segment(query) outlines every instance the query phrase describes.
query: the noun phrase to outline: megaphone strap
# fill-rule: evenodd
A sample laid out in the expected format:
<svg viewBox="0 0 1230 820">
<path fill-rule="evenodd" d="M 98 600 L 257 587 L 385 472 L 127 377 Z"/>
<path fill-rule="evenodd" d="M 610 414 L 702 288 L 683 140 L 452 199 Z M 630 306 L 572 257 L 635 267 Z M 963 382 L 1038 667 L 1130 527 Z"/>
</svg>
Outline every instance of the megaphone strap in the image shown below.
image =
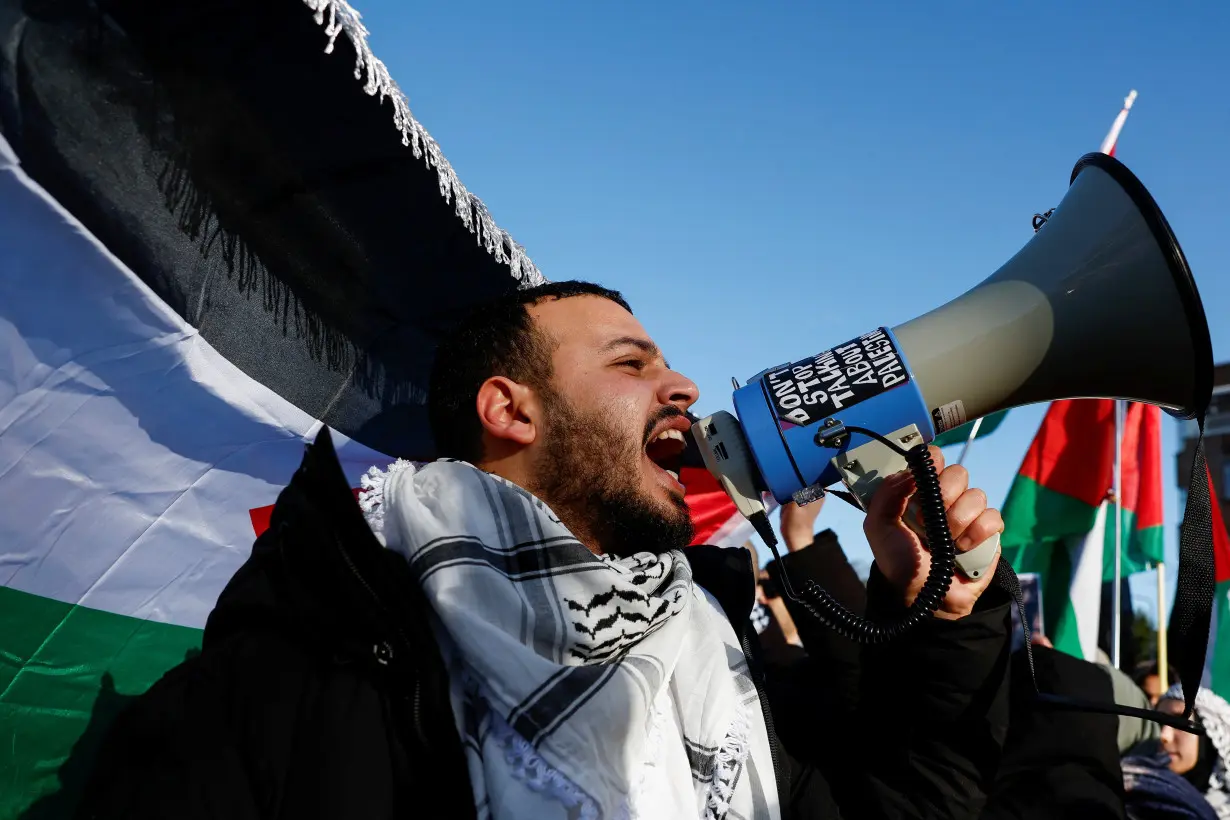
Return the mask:
<svg viewBox="0 0 1230 820">
<path fill-rule="evenodd" d="M 1047 693 L 1037 693 L 1037 702 L 1042 706 L 1059 710 L 1104 714 L 1137 718 L 1168 726 L 1187 732 L 1200 735 L 1206 734 L 1202 725 L 1184 717 L 1155 710 L 1128 706 L 1116 703 L 1106 703 L 1073 698 L 1062 697 Z"/>
<path fill-rule="evenodd" d="M 1032 646 L 1032 637 L 1029 617 L 1026 611 L 1019 579 L 1008 561 L 1002 560 L 997 564 L 992 583 L 1012 596 L 1018 610 L 1025 639 L 1024 650 L 1026 654 L 1036 705 L 1044 708 L 1132 717 L 1146 720 L 1196 734 L 1204 734 L 1203 728 L 1186 714 L 1182 716 L 1168 714 L 1156 710 L 1133 707 L 1111 702 L 1103 702 L 1072 698 L 1041 691 L 1038 686 Z"/>
<path fill-rule="evenodd" d="M 1197 419 L 1199 434 L 1193 456 L 1183 520 L 1181 525 L 1176 593 L 1168 631 L 1169 648 L 1182 684 L 1185 698 L 1185 715 L 1191 715 L 1204 670 L 1215 590 L 1215 563 L 1213 545 L 1212 500 L 1203 443 L 1205 419 L 1202 411 Z"/>
</svg>

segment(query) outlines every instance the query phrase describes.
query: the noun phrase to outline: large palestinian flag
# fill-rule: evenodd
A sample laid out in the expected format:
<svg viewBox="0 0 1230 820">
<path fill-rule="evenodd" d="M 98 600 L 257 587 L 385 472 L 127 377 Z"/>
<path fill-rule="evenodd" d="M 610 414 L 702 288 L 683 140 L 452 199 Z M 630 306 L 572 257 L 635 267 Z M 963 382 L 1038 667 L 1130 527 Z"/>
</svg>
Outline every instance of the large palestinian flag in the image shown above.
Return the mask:
<svg viewBox="0 0 1230 820">
<path fill-rule="evenodd" d="M 1115 446 L 1115 401 L 1082 399 L 1052 402 L 1011 487 L 1002 509 L 1006 529 L 1001 540 L 1004 554 L 1016 571 L 1040 575 L 1048 636 L 1057 649 L 1093 661 L 1096 656 L 1103 585 L 1114 580 L 1116 506 L 1113 501 Z M 1161 410 L 1155 406 L 1128 402 L 1124 418 L 1121 449 L 1122 577 L 1139 572 L 1163 558 L 1161 446 Z"/>
<path fill-rule="evenodd" d="M 357 17 L 344 3 L 321 0 L 107 0 L 36 3 L 0 0 L 0 551 L 0 818 L 69 816 L 75 789 L 89 770 L 91 751 L 115 711 L 194 649 L 218 592 L 245 559 L 277 496 L 299 463 L 305 442 L 328 424 L 350 479 L 394 457 L 431 458 L 423 399 L 435 340 L 460 311 L 482 298 L 542 279 L 528 258 L 460 182 L 384 68 L 368 49 Z"/>
</svg>

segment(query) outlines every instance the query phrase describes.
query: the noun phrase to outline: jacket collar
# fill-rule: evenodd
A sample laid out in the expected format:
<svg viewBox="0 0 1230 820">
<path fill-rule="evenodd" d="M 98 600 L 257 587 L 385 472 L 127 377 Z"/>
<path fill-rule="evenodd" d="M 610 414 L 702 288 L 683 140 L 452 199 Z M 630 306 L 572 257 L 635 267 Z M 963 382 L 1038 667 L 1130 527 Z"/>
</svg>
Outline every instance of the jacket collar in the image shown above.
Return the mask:
<svg viewBox="0 0 1230 820">
<path fill-rule="evenodd" d="M 257 539 L 249 559 L 226 586 L 206 626 L 205 645 L 217 642 L 256 623 L 267 623 L 305 640 L 351 654 L 371 655 L 374 644 L 399 642 L 418 651 L 429 639 L 424 613 L 426 602 L 403 559 L 383 548 L 367 524 L 340 465 L 327 427 L 307 449 L 298 469 L 277 500 L 268 530 Z M 377 661 L 384 667 L 388 651 L 383 651 Z"/>
<path fill-rule="evenodd" d="M 692 566 L 694 581 L 714 596 L 739 635 L 748 622 L 755 600 L 756 578 L 750 551 L 739 547 L 722 547 L 702 545 L 685 548 L 684 552 Z"/>
</svg>

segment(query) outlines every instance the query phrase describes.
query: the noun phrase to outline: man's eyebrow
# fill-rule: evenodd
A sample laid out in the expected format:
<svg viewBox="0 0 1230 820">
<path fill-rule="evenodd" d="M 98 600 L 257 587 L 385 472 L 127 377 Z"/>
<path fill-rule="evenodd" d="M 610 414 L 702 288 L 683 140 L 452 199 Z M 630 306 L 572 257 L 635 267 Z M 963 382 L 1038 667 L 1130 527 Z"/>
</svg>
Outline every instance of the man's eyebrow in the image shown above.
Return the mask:
<svg viewBox="0 0 1230 820">
<path fill-rule="evenodd" d="M 604 352 L 611 352 L 621 347 L 630 346 L 636 347 L 648 355 L 655 357 L 662 358 L 666 367 L 669 369 L 669 364 L 665 360 L 656 344 L 647 339 L 629 336 L 624 336 L 612 340 L 605 345 L 602 350 Z"/>
</svg>

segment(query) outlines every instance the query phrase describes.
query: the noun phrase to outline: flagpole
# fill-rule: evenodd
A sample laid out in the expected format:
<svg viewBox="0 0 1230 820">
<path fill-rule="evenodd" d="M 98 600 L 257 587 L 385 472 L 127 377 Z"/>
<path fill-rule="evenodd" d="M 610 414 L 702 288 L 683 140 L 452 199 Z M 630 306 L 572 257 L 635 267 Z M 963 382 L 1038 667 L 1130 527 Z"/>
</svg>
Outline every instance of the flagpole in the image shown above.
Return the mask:
<svg viewBox="0 0 1230 820">
<path fill-rule="evenodd" d="M 1137 92 L 1133 89 L 1125 99 L 1123 108 L 1117 116 L 1099 151 L 1114 157 L 1116 143 L 1131 108 L 1137 96 Z"/>
<path fill-rule="evenodd" d="M 1115 527 L 1115 542 L 1112 628 L 1112 663 L 1115 668 L 1121 668 L 1121 589 L 1122 567 L 1122 502 L 1121 498 L 1122 430 L 1125 405 L 1123 401 L 1115 400 L 1115 450 L 1114 473 Z M 1113 157 L 1118 139 L 1138 92 L 1133 89 L 1125 99 L 1123 107 L 1114 121 L 1100 148 L 1101 152 Z"/>
<path fill-rule="evenodd" d="M 977 435 L 984 417 L 980 417 L 974 421 L 968 437 L 964 445 L 956 464 L 962 464 L 973 442 Z"/>
<path fill-rule="evenodd" d="M 1115 400 L 1115 425 L 1114 488 L 1115 526 L 1114 584 L 1112 592 L 1113 600 L 1112 629 L 1112 664 L 1116 669 L 1120 668 L 1121 660 L 1121 586 L 1122 564 L 1122 436 L 1124 401 Z"/>
<path fill-rule="evenodd" d="M 1157 645 L 1156 654 L 1160 691 L 1166 692 L 1171 683 L 1169 679 L 1167 612 L 1165 574 L 1165 554 L 1163 549 L 1156 566 L 1157 574 Z M 1166 485 L 1162 472 L 1159 469 L 1157 478 L 1159 486 L 1159 498 L 1165 498 Z M 1160 453 L 1162 449 L 1161 442 L 1162 432 L 1160 424 L 1157 429 L 1157 446 Z"/>
<path fill-rule="evenodd" d="M 1156 565 L 1157 577 L 1157 663 L 1159 683 L 1159 691 L 1166 692 L 1170 684 L 1168 680 L 1168 655 L 1166 621 L 1165 586 L 1165 562 L 1160 562 Z"/>
</svg>

